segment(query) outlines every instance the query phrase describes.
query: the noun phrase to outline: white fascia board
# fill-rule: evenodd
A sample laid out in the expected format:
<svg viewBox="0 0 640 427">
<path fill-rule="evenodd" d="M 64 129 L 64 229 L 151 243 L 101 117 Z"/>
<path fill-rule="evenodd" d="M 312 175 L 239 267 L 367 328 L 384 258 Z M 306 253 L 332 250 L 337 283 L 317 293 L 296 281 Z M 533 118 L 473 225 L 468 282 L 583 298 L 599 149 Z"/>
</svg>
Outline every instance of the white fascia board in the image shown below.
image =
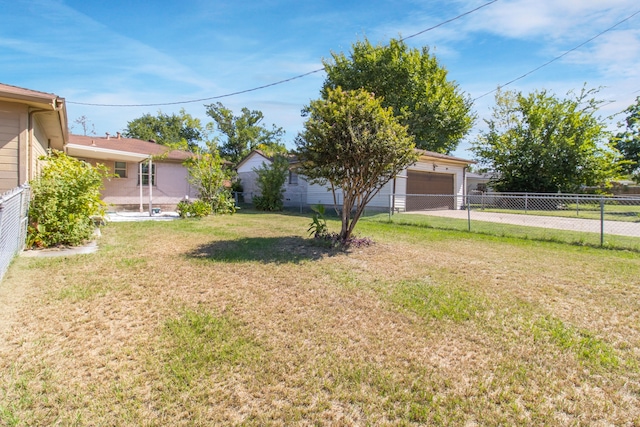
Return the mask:
<svg viewBox="0 0 640 427">
<path fill-rule="evenodd" d="M 65 146 L 66 153 L 71 156 L 75 157 L 96 159 L 101 160 L 125 161 L 134 162 L 139 162 L 150 158 L 151 154 L 144 154 L 118 150 L 108 149 L 98 147 L 72 144 L 70 143 Z"/>
</svg>

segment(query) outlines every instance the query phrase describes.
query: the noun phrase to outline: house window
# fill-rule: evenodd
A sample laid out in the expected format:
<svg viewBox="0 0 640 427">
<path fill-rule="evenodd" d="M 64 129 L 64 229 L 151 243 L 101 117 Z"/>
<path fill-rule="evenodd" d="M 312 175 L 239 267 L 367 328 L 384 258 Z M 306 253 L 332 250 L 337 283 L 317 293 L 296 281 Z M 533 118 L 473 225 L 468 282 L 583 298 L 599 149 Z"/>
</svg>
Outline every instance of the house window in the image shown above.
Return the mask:
<svg viewBox="0 0 640 427">
<path fill-rule="evenodd" d="M 142 166 L 142 185 L 149 185 L 149 164 L 147 163 L 143 163 Z M 152 167 L 151 175 L 152 181 L 152 185 L 156 185 L 156 164 L 153 164 Z M 140 185 L 140 175 L 138 178 L 138 185 Z"/>
<path fill-rule="evenodd" d="M 298 174 L 294 172 L 290 171 L 289 172 L 289 184 L 292 185 L 297 185 L 298 183 Z"/>
<path fill-rule="evenodd" d="M 122 178 L 126 178 L 127 174 L 127 166 L 126 162 L 118 162 L 116 161 L 114 165 L 114 173 L 117 177 Z"/>
</svg>

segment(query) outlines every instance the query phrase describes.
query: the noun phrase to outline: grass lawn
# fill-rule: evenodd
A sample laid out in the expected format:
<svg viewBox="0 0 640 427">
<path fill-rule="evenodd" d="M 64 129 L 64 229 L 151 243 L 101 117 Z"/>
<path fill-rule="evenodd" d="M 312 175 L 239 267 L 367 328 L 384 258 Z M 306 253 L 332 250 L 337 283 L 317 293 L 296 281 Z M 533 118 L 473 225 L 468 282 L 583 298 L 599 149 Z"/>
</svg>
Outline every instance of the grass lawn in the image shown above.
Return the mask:
<svg viewBox="0 0 640 427">
<path fill-rule="evenodd" d="M 114 223 L 104 228 L 98 253 L 58 258 L 18 258 L 0 286 L 0 425 L 172 425 L 640 425 L 640 253 L 401 225 L 366 219 L 357 225 L 358 234 L 372 238 L 376 245 L 343 253 L 316 246 L 305 236 L 310 218 L 291 214 L 259 214 L 244 212 L 232 216 L 168 222 Z"/>
<path fill-rule="evenodd" d="M 605 205 L 604 214 L 603 216 L 598 204 L 577 206 L 574 204 L 568 204 L 562 209 L 537 210 L 533 209 L 526 210 L 522 209 L 483 208 L 479 205 L 474 205 L 473 209 L 482 212 L 489 212 L 532 215 L 539 216 L 551 216 L 588 219 L 601 220 L 601 217 L 606 221 L 640 222 L 640 206 L 636 205 L 619 205 L 609 204 Z"/>
<path fill-rule="evenodd" d="M 594 233 L 562 230 L 549 228 L 504 224 L 473 219 L 472 212 L 471 232 L 490 236 L 509 237 L 532 240 L 554 242 L 597 247 L 601 247 L 601 238 L 599 233 Z M 442 230 L 469 231 L 469 220 L 417 214 L 404 213 L 399 215 L 395 215 L 390 218 L 388 214 L 372 214 L 367 220 L 387 223 L 391 223 L 403 226 L 413 226 L 430 228 Z M 602 247 L 610 249 L 627 250 L 640 252 L 640 238 L 605 233 L 604 240 Z"/>
</svg>

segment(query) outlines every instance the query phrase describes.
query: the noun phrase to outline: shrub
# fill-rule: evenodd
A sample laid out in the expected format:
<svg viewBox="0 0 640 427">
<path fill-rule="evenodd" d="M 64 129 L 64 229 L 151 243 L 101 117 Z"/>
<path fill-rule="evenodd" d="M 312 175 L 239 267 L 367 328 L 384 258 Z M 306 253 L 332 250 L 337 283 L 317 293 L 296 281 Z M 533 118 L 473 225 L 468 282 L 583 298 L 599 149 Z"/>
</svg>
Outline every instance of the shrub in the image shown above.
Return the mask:
<svg viewBox="0 0 640 427">
<path fill-rule="evenodd" d="M 315 238 L 324 236 L 328 234 L 328 229 L 327 222 L 325 216 L 325 207 L 321 204 L 310 207 L 314 213 L 312 219 L 312 221 L 308 229 L 309 234 Z"/>
<path fill-rule="evenodd" d="M 79 245 L 91 237 L 95 229 L 95 225 L 92 217 L 105 215 L 105 204 L 100 197 L 100 191 L 103 185 L 103 179 L 108 176 L 106 167 L 102 165 L 95 166 L 68 156 L 62 152 L 50 151 L 49 156 L 41 158 L 47 161 L 40 177 L 31 181 L 32 197 L 30 202 L 27 247 L 39 247 L 43 248 L 61 245 Z"/>
<path fill-rule="evenodd" d="M 315 241 L 324 246 L 335 248 L 347 249 L 351 247 L 359 248 L 372 245 L 373 241 L 366 237 L 362 238 L 351 235 L 348 239 L 342 239 L 338 233 L 333 233 L 329 232 L 327 222 L 325 216 L 325 206 L 320 204 L 311 207 L 314 213 L 311 224 L 308 229 L 309 234 L 314 237 Z"/>
<path fill-rule="evenodd" d="M 211 198 L 210 202 L 212 209 L 213 213 L 220 214 L 232 214 L 236 212 L 238 208 L 236 207 L 235 200 L 232 194 L 228 190 L 224 190 L 219 192 Z"/>
<path fill-rule="evenodd" d="M 214 146 L 209 146 L 207 151 L 202 151 L 185 162 L 189 172 L 189 182 L 197 188 L 200 200 L 204 202 L 210 206 L 211 210 L 207 215 L 213 212 L 219 214 L 234 213 L 236 210 L 234 201 L 230 192 L 226 187 L 231 179 L 233 174 L 231 170 L 225 166 L 225 163 Z M 193 209 L 197 209 L 204 212 L 204 208 L 198 206 L 192 207 Z"/>
<path fill-rule="evenodd" d="M 183 201 L 179 202 L 176 209 L 181 218 L 193 217 L 194 218 L 201 218 L 209 215 L 213 212 L 211 204 L 201 200 L 196 200 L 192 202 L 188 201 Z"/>
<path fill-rule="evenodd" d="M 261 194 L 253 197 L 253 202 L 256 209 L 266 211 L 279 211 L 283 210 L 283 195 L 284 191 L 283 186 L 287 178 L 287 173 L 289 169 L 289 161 L 285 156 L 277 154 L 273 159 L 272 163 L 268 166 L 263 164 L 261 168 L 253 170 L 257 173 L 257 185 Z"/>
</svg>

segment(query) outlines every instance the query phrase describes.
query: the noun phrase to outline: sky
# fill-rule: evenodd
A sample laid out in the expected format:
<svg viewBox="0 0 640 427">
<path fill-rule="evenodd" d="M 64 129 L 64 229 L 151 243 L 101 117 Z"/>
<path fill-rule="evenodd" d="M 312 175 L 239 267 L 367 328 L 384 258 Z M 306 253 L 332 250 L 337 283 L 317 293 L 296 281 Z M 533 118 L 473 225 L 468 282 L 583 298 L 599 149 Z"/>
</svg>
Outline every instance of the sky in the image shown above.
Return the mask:
<svg viewBox="0 0 640 427">
<path fill-rule="evenodd" d="M 312 100 L 317 99 L 325 76 L 322 61 L 331 58 L 332 52 L 349 54 L 352 44 L 367 38 L 371 43 L 384 45 L 392 38 L 406 37 L 406 44 L 413 48 L 428 47 L 465 95 L 473 99 L 477 122 L 452 155 L 472 159 L 469 145 L 482 131 L 494 105 L 494 92 L 499 86 L 525 94 L 544 89 L 560 97 L 583 88 L 599 88 L 600 114 L 605 119 L 632 105 L 640 92 L 640 5 L 636 0 L 341 0 L 292 1 L 146 0 L 0 0 L 0 82 L 65 97 L 71 132 L 82 134 L 84 129 L 74 121 L 83 116 L 99 136 L 124 130 L 128 122 L 145 114 L 176 113 L 183 109 L 206 124 L 212 121 L 206 114 L 206 105 L 218 102 L 237 113 L 244 107 L 262 111 L 266 128 L 275 125 L 286 130 L 284 141 L 290 149 L 305 120 L 299 112 Z M 619 115 L 607 120 L 611 129 L 625 116 Z"/>
</svg>

